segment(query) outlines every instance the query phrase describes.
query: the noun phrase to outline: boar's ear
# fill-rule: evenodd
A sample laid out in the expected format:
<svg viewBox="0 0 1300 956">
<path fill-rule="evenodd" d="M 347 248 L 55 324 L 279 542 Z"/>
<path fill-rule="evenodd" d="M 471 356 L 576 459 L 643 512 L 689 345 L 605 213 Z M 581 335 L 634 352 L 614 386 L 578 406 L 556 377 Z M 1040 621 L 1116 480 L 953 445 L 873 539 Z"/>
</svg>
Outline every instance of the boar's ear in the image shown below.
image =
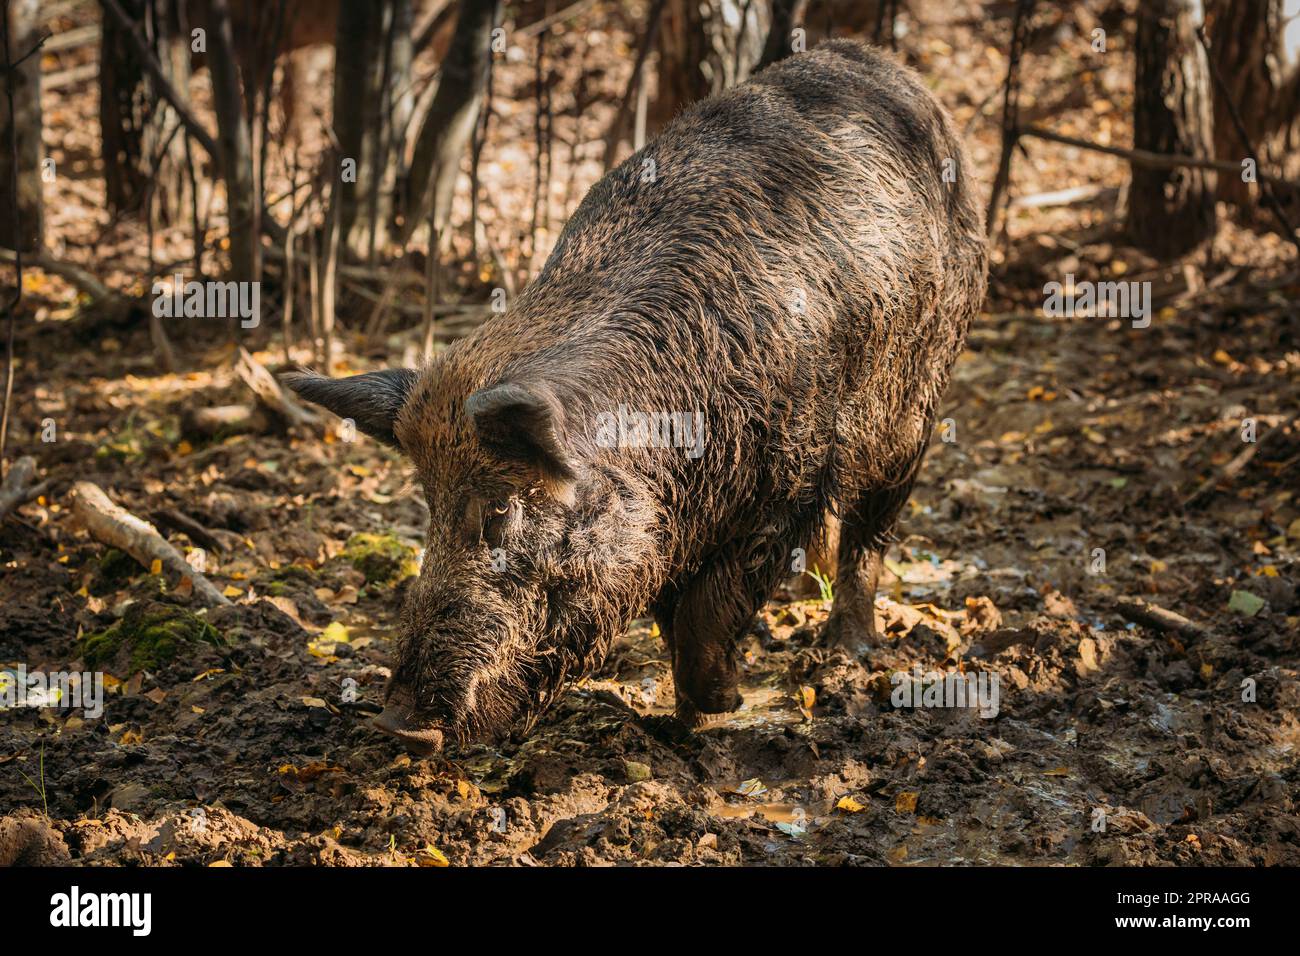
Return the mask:
<svg viewBox="0 0 1300 956">
<path fill-rule="evenodd" d="M 565 430 L 563 408 L 553 392 L 546 384 L 505 382 L 478 390 L 467 398 L 464 408 L 484 447 L 494 454 L 535 467 L 559 498 L 571 500 L 573 484 L 581 469 L 572 455 Z"/>
<path fill-rule="evenodd" d="M 306 400 L 322 406 L 342 418 L 351 419 L 362 432 L 392 447 L 399 447 L 393 428 L 397 414 L 405 403 L 418 377 L 416 370 L 401 368 L 371 372 L 339 379 L 334 379 L 308 372 L 299 371 L 282 373 L 281 380 Z"/>
</svg>

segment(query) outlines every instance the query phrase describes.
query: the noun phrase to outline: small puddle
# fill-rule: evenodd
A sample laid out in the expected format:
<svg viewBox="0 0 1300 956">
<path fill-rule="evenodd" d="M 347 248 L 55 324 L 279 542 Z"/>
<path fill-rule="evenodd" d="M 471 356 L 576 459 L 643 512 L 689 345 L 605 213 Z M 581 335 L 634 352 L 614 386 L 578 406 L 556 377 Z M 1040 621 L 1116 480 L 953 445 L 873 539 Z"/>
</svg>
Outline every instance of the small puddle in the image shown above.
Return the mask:
<svg viewBox="0 0 1300 956">
<path fill-rule="evenodd" d="M 755 816 L 761 816 L 774 823 L 805 823 L 810 818 L 805 808 L 791 803 L 723 803 L 709 809 L 711 815 L 728 819 L 748 819 Z"/>
</svg>

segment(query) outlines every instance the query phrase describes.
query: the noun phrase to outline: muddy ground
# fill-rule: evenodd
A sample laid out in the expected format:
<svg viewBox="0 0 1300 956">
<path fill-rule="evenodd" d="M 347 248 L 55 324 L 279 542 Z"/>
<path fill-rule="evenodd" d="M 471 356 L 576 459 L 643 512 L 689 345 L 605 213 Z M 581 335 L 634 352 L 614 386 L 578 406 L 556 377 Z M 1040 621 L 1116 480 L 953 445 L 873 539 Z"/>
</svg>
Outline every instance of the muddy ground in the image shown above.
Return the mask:
<svg viewBox="0 0 1300 956">
<path fill-rule="evenodd" d="M 17 394 L 24 397 L 10 452 L 35 454 L 52 485 L 0 528 L 0 669 L 100 670 L 108 676 L 103 717 L 55 707 L 0 710 L 0 862 L 71 862 L 88 865 L 1131 864 L 1300 864 L 1300 622 L 1296 428 L 1300 280 L 1277 239 L 1226 225 L 1210 264 L 1194 275 L 1150 262 L 1124 247 L 1109 209 L 1017 212 L 995 260 L 991 295 L 954 382 L 877 601 L 883 640 L 858 660 L 818 645 L 826 603 L 788 593 L 769 604 L 745 641 L 744 709 L 716 728 L 682 735 L 669 718 L 673 690 L 664 649 L 647 621 L 634 625 L 596 676 L 571 689 L 528 737 L 416 759 L 368 726 L 392 661 L 393 624 L 426 520 L 404 463 L 386 450 L 315 427 L 192 441 L 182 426 L 187 409 L 247 400 L 227 347 L 195 349 L 192 371 L 166 376 L 152 368 L 147 330 L 88 311 L 50 316 L 20 334 Z M 207 574 L 235 603 L 198 616 L 184 591 L 89 537 L 72 517 L 71 485 L 93 480 L 137 515 L 175 508 L 208 529 Z M 917 56 L 971 133 L 976 162 L 987 179 L 996 141 L 961 49 L 978 61 L 1005 23 L 945 27 L 949 49 Z M 1049 319 L 1040 311 L 1042 284 L 1065 276 L 1152 279 L 1159 301 L 1149 329 L 1106 318 Z M 891 677 L 915 668 L 997 676 L 997 712 L 893 706 Z M 1054 160 L 1024 163 L 1016 191 L 1025 194 L 1086 181 L 1123 182 L 1122 166 Z M 1121 600 L 1138 596 L 1198 625 L 1182 632 L 1128 620 Z M 1267 436 L 1245 469 L 1187 500 L 1241 452 L 1244 417 Z M 1116 115 L 1127 107 L 1120 78 L 1107 81 Z M 368 368 L 374 351 L 354 348 L 348 364 Z M 40 441 L 45 418 L 60 423 L 57 442 Z M 275 368 L 278 344 L 257 354 Z M 182 551 L 198 542 L 169 530 Z"/>
</svg>

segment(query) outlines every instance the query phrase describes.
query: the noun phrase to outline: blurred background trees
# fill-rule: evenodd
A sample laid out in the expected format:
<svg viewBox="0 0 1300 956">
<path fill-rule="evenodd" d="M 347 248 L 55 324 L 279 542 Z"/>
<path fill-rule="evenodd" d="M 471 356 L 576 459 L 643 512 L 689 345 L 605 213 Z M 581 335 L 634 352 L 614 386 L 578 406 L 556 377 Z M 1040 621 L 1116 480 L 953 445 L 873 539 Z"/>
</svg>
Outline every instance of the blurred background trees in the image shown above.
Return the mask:
<svg viewBox="0 0 1300 956">
<path fill-rule="evenodd" d="M 762 66 L 835 35 L 866 38 L 913 62 L 931 44 L 921 3 L 890 0 L 221 0 L 6 0 L 8 96 L 0 99 L 0 210 L 0 246 L 38 253 L 57 265 L 60 240 L 49 237 L 41 197 L 56 172 L 42 166 L 41 81 L 96 97 L 98 155 L 92 157 L 111 219 L 99 235 L 137 223 L 146 233 L 148 279 L 180 273 L 268 281 L 269 301 L 287 340 L 302 333 L 316 362 L 331 362 L 340 295 L 347 298 L 348 328 L 379 336 L 395 322 L 423 322 L 430 344 L 434 320 L 454 320 L 458 301 L 518 290 L 539 267 L 591 179 L 626 156 L 690 103 L 743 81 Z M 1045 131 L 1048 136 L 1121 155 L 1133 164 L 1120 219 L 1132 244 L 1164 259 L 1199 254 L 1226 213 L 1284 233 L 1295 224 L 1300 108 L 1300 0 L 1101 0 L 1060 5 L 993 2 L 974 8 L 1010 33 L 1016 8 L 1026 9 L 1024 58 L 1059 52 L 1067 35 L 1084 69 L 1091 34 L 1109 32 L 1108 57 L 1125 57 L 1132 69 L 1131 148 Z M 1004 121 L 1008 188 L 1031 123 L 1047 118 L 1032 109 Z M 498 172 L 506 163 L 523 199 L 482 187 L 481 164 L 489 140 Z M 999 63 L 974 113 L 995 121 L 1006 97 L 1006 63 Z M 1252 157 L 1257 176 L 1234 174 Z M 96 278 L 94 263 L 81 262 L 84 280 Z"/>
</svg>

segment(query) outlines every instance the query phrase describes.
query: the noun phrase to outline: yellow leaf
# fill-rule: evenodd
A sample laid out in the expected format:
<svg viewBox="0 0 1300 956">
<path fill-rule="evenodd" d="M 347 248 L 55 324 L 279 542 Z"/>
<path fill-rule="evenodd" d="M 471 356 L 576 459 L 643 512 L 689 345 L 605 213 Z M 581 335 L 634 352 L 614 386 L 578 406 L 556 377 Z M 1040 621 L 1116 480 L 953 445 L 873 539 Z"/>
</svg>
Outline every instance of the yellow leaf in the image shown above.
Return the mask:
<svg viewBox="0 0 1300 956">
<path fill-rule="evenodd" d="M 1048 776 L 1061 777 L 1068 776 L 1068 767 L 1062 766 L 1044 772 L 1044 775 Z"/>
<path fill-rule="evenodd" d="M 836 809 L 842 810 L 848 813 L 857 813 L 866 808 L 851 796 L 846 795 L 840 798 L 836 805 Z"/>
<path fill-rule="evenodd" d="M 340 642 L 345 643 L 349 642 L 349 631 L 347 627 L 338 620 L 331 622 L 321 633 L 319 639 L 323 642 Z"/>
<path fill-rule="evenodd" d="M 814 688 L 805 685 L 799 688 L 799 703 L 803 709 L 810 710 L 814 706 L 816 699 L 816 693 Z"/>
<path fill-rule="evenodd" d="M 1214 672 L 1214 666 L 1207 662 L 1201 665 L 1200 672 L 1202 679 L 1207 681 L 1210 680 Z"/>
<path fill-rule="evenodd" d="M 232 864 L 226 860 L 218 860 L 209 864 L 209 868 L 231 868 Z"/>
<path fill-rule="evenodd" d="M 425 867 L 450 867 L 450 862 L 446 856 L 439 850 L 431 846 L 426 846 L 416 851 L 415 858 L 418 866 Z"/>
<path fill-rule="evenodd" d="M 160 559 L 154 559 L 151 564 L 150 569 L 150 573 L 153 575 L 159 575 L 162 570 L 162 563 Z"/>
<path fill-rule="evenodd" d="M 896 812 L 903 813 L 915 813 L 919 794 L 918 792 L 902 791 L 897 794 L 895 804 Z"/>
<path fill-rule="evenodd" d="M 228 584 L 223 591 L 223 595 L 228 598 L 233 598 L 241 596 L 243 592 L 238 588 Z"/>
<path fill-rule="evenodd" d="M 189 441 L 182 440 L 176 448 L 177 454 L 183 456 L 188 455 L 194 450 L 192 445 Z"/>
</svg>

